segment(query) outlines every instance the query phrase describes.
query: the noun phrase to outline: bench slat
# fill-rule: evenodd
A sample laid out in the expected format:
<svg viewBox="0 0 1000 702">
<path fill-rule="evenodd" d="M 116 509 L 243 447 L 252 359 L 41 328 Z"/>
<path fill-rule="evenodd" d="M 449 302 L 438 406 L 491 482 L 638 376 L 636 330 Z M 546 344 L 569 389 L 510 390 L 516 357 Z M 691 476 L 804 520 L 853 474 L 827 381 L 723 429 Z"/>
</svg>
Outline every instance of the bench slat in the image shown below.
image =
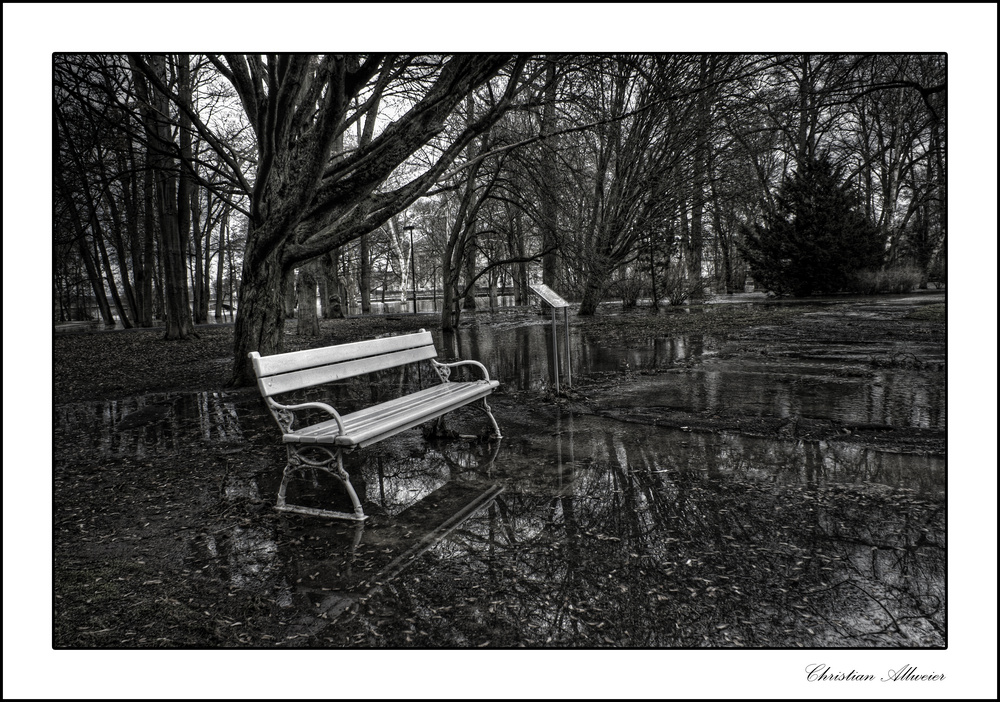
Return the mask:
<svg viewBox="0 0 1000 702">
<path fill-rule="evenodd" d="M 340 437 L 335 419 L 323 422 L 283 436 L 285 443 L 319 443 L 362 447 L 430 420 L 477 399 L 488 395 L 500 384 L 494 380 L 443 384 L 373 406 L 342 417 L 346 433 Z"/>
<path fill-rule="evenodd" d="M 254 365 L 258 377 L 262 377 L 293 372 L 311 368 L 385 354 L 393 352 L 425 346 L 434 346 L 431 332 L 423 331 L 417 333 L 362 341 L 335 346 L 254 358 Z"/>
<path fill-rule="evenodd" d="M 353 415 L 351 423 L 347 427 L 347 436 L 339 440 L 346 445 L 356 445 L 371 442 L 372 437 L 383 436 L 384 429 L 399 426 L 401 430 L 434 418 L 483 396 L 489 395 L 495 387 L 492 382 L 478 381 L 471 383 L 441 385 L 431 389 L 425 395 L 409 396 L 412 402 L 404 403 L 388 403 L 363 410 Z"/>
<path fill-rule="evenodd" d="M 479 387 L 470 387 L 464 388 L 465 392 L 452 395 L 447 398 L 442 398 L 432 406 L 420 408 L 413 408 L 408 412 L 397 415 L 390 423 L 374 423 L 370 425 L 363 431 L 348 437 L 354 444 L 344 443 L 349 446 L 364 447 L 443 415 L 481 397 L 489 395 L 494 389 L 484 383 Z"/>
<path fill-rule="evenodd" d="M 437 352 L 433 346 L 423 346 L 405 350 L 320 366 L 282 374 L 259 378 L 258 385 L 263 395 L 267 397 L 282 393 L 311 387 L 377 371 L 437 357 Z"/>
</svg>

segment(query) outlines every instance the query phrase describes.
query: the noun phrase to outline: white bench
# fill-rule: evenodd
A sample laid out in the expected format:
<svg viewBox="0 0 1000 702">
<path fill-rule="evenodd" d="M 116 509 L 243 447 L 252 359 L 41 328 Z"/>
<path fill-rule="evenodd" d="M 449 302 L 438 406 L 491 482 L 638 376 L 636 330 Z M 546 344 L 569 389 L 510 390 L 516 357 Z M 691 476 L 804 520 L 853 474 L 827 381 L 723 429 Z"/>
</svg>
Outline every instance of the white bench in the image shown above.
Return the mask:
<svg viewBox="0 0 1000 702">
<path fill-rule="evenodd" d="M 343 452 L 370 445 L 471 403 L 479 401 L 493 428 L 492 438 L 501 439 L 501 433 L 486 399 L 500 384 L 491 379 L 485 366 L 475 360 L 439 364 L 431 333 L 421 330 L 417 333 L 263 357 L 255 351 L 249 354 L 258 382 L 258 386 L 272 415 L 281 429 L 288 457 L 277 499 L 277 510 L 360 521 L 367 518 L 343 464 Z M 274 400 L 276 396 L 382 370 L 425 361 L 430 361 L 441 382 L 413 393 L 342 415 L 327 403 L 313 402 L 286 405 Z M 309 468 L 321 469 L 341 481 L 352 501 L 354 512 L 350 513 L 286 504 L 287 481 L 293 474 Z M 474 366 L 482 372 L 483 379 L 459 382 L 450 381 L 451 368 L 463 365 Z M 322 410 L 330 418 L 305 426 L 297 426 L 300 410 Z"/>
</svg>

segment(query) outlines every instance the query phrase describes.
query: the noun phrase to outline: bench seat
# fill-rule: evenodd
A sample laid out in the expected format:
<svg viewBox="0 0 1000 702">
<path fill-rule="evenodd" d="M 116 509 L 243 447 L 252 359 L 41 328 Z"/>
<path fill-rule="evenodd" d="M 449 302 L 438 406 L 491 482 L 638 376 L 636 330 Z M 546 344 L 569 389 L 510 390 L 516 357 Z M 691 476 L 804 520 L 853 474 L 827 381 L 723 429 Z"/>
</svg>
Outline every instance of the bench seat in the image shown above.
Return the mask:
<svg viewBox="0 0 1000 702">
<path fill-rule="evenodd" d="M 491 394 L 500 385 L 498 380 L 479 380 L 459 383 L 447 383 L 438 385 L 341 416 L 344 432 L 340 433 L 337 419 L 332 419 L 283 435 L 283 443 L 314 444 L 330 444 L 335 446 L 362 448 L 442 415 Z"/>
</svg>

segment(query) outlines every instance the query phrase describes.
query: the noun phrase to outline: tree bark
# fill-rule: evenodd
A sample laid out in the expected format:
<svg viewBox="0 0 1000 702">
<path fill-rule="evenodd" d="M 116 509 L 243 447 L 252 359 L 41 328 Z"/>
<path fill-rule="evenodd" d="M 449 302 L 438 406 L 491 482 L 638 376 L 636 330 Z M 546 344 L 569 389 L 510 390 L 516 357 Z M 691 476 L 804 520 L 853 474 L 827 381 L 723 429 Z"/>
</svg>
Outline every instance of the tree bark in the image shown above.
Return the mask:
<svg viewBox="0 0 1000 702">
<path fill-rule="evenodd" d="M 611 273 L 609 267 L 600 263 L 602 259 L 596 255 L 590 260 L 594 262 L 586 278 L 578 316 L 591 316 L 595 314 L 599 304 L 603 299 Z"/>
<path fill-rule="evenodd" d="M 321 268 L 326 285 L 326 295 L 323 301 L 325 312 L 324 317 L 331 319 L 342 319 L 346 317 L 347 309 L 346 288 L 340 275 L 341 257 L 341 249 L 337 249 L 322 257 Z"/>
<path fill-rule="evenodd" d="M 318 261 L 314 260 L 306 263 L 299 267 L 296 285 L 298 303 L 296 308 L 297 332 L 299 336 L 318 336 L 320 332 L 319 321 L 317 309 L 317 290 L 319 278 L 322 274 Z"/>
<path fill-rule="evenodd" d="M 234 335 L 235 353 L 248 359 L 251 351 L 280 348 L 284 330 L 284 310 L 283 299 L 287 281 L 279 262 L 280 251 L 273 251 L 260 255 L 254 247 L 249 247 L 244 259 L 239 300 L 239 312 L 236 316 Z"/>
</svg>

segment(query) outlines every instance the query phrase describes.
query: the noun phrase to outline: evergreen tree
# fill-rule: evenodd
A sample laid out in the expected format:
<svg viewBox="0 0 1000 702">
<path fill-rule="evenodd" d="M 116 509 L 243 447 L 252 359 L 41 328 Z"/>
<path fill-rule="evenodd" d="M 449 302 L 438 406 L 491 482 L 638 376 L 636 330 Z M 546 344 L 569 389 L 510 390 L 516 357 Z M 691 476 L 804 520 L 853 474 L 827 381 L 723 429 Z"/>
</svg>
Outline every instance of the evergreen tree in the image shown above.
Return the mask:
<svg viewBox="0 0 1000 702">
<path fill-rule="evenodd" d="M 825 155 L 804 161 L 800 169 L 786 180 L 776 198 L 776 206 L 766 217 L 764 224 L 753 231 L 747 231 L 743 251 L 756 282 L 771 291 L 803 296 L 815 293 L 834 293 L 848 288 L 855 272 L 880 267 L 884 250 L 884 241 L 876 226 L 866 215 L 857 195 Z"/>
</svg>

